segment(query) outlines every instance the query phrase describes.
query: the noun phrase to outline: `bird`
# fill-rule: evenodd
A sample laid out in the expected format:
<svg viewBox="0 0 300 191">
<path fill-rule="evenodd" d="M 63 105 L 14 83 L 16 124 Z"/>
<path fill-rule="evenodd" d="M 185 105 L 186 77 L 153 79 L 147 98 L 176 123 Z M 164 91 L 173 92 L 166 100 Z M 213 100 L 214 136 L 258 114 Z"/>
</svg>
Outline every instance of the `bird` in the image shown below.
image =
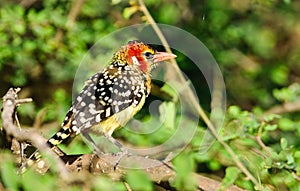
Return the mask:
<svg viewBox="0 0 300 191">
<path fill-rule="evenodd" d="M 102 153 L 90 136 L 90 133 L 98 134 L 102 134 L 123 151 L 126 151 L 119 142 L 112 137 L 113 132 L 124 126 L 143 106 L 151 90 L 151 72 L 158 63 L 176 58 L 176 55 L 171 53 L 158 51 L 149 45 L 139 40 L 133 40 L 122 46 L 116 51 L 106 67 L 89 78 L 85 83 L 83 88 L 74 100 L 63 121 L 60 128 L 47 142 L 50 148 L 57 146 L 70 137 L 74 137 L 80 134 L 89 142 L 94 146 L 94 150 Z"/>
</svg>

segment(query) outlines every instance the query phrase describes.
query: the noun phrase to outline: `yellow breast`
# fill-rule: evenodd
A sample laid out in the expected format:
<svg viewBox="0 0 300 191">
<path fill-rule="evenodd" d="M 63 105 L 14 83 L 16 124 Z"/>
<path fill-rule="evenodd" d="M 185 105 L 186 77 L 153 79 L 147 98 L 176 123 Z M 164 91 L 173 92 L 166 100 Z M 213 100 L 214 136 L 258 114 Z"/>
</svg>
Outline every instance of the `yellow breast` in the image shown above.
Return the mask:
<svg viewBox="0 0 300 191">
<path fill-rule="evenodd" d="M 134 106 L 130 106 L 123 110 L 100 122 L 98 125 L 92 127 L 92 131 L 96 133 L 105 133 L 109 135 L 113 135 L 111 134 L 116 130 L 120 129 L 121 127 L 125 126 L 126 123 L 141 109 L 145 102 L 146 96 L 143 96 L 141 100 L 138 105 Z"/>
</svg>

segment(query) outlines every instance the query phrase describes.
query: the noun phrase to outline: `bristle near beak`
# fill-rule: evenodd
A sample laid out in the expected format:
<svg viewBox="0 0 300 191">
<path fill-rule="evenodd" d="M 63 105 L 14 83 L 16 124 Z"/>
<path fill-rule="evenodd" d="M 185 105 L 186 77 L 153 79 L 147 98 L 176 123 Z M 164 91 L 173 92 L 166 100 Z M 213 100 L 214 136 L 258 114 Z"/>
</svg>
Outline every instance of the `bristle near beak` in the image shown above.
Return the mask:
<svg viewBox="0 0 300 191">
<path fill-rule="evenodd" d="M 157 52 L 154 56 L 154 63 L 161 62 L 166 60 L 170 60 L 170 59 L 178 57 L 174 54 L 165 52 Z"/>
</svg>

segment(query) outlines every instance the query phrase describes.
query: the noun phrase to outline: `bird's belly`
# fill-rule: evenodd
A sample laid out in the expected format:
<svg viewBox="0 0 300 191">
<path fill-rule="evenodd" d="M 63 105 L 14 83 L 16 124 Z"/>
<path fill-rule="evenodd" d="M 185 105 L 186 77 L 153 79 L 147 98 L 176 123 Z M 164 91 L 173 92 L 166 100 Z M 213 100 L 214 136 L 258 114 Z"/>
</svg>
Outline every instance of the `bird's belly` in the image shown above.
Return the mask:
<svg viewBox="0 0 300 191">
<path fill-rule="evenodd" d="M 127 122 L 141 109 L 145 102 L 145 97 L 143 97 L 137 106 L 130 106 L 123 110 L 102 121 L 97 125 L 93 126 L 91 130 L 96 133 L 105 133 L 109 135 L 113 135 L 111 134 L 116 130 L 117 130 L 126 125 Z"/>
</svg>

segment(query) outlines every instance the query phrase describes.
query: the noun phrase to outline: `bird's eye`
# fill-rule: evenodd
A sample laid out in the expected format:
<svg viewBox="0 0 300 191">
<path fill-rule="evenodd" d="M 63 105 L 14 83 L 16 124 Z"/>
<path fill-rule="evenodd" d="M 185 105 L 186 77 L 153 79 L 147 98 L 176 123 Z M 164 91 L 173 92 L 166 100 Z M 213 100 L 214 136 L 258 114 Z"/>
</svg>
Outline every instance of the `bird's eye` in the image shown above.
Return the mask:
<svg viewBox="0 0 300 191">
<path fill-rule="evenodd" d="M 144 57 L 145 55 L 146 59 L 152 59 L 154 55 L 150 52 L 144 52 Z"/>
</svg>

